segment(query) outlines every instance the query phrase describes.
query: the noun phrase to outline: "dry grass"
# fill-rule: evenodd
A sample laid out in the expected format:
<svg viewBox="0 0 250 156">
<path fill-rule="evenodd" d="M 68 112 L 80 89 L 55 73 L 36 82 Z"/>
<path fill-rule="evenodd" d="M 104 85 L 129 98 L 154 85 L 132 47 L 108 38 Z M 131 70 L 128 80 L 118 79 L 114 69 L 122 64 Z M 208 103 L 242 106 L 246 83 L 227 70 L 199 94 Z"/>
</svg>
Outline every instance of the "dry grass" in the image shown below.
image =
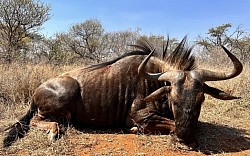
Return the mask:
<svg viewBox="0 0 250 156">
<path fill-rule="evenodd" d="M 183 151 L 178 149 L 170 143 L 170 136 L 162 135 L 142 135 L 126 134 L 121 130 L 84 130 L 80 131 L 73 128 L 68 128 L 65 135 L 60 139 L 52 143 L 47 140 L 47 135 L 45 132 L 32 128 L 24 138 L 19 140 L 10 147 L 6 149 L 0 147 L 0 155 L 199 155 L 210 154 L 233 155 L 250 155 L 250 94 L 250 69 L 245 67 L 243 73 L 238 77 L 228 81 L 214 82 L 208 85 L 220 88 L 237 96 L 241 96 L 241 100 L 226 101 L 218 100 L 211 97 L 207 96 L 201 112 L 199 133 L 197 135 L 199 139 L 200 147 L 198 152 Z M 12 124 L 28 110 L 28 101 L 37 86 L 46 80 L 73 67 L 54 67 L 49 65 L 45 66 L 20 65 L 16 64 L 11 66 L 0 65 L 0 140 L 3 140 L 5 133 L 3 129 Z"/>
</svg>

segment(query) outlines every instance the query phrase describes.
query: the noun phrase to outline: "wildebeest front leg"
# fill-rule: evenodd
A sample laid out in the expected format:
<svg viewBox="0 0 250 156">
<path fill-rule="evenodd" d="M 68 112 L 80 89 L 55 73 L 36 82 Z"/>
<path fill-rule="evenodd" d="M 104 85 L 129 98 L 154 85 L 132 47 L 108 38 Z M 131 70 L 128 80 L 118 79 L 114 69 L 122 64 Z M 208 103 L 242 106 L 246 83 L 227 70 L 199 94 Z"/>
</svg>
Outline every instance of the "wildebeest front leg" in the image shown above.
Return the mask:
<svg viewBox="0 0 250 156">
<path fill-rule="evenodd" d="M 145 133 L 152 133 L 169 134 L 175 131 L 175 122 L 163 116 L 162 117 L 160 113 L 158 113 L 153 103 L 152 102 L 148 103 L 147 103 L 143 100 L 135 100 L 133 104 L 132 105 L 130 115 L 134 123 L 137 127 L 135 128 L 134 126 L 131 130 L 131 132 L 134 133 L 138 131 Z"/>
</svg>

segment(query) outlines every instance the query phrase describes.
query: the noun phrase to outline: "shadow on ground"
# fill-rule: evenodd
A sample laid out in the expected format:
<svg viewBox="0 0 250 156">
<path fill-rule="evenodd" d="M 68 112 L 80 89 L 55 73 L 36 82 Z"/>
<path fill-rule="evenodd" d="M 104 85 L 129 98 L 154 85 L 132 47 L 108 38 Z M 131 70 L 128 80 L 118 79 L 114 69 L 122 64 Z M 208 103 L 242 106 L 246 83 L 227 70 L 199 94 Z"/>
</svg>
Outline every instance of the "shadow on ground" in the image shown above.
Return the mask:
<svg viewBox="0 0 250 156">
<path fill-rule="evenodd" d="M 239 129 L 226 126 L 202 122 L 201 123 L 200 121 L 197 135 L 200 147 L 197 149 L 201 152 L 205 154 L 217 154 L 224 153 L 239 152 L 243 151 L 248 150 L 250 149 L 250 143 L 249 132 L 246 131 L 248 130 L 243 129 Z"/>
</svg>

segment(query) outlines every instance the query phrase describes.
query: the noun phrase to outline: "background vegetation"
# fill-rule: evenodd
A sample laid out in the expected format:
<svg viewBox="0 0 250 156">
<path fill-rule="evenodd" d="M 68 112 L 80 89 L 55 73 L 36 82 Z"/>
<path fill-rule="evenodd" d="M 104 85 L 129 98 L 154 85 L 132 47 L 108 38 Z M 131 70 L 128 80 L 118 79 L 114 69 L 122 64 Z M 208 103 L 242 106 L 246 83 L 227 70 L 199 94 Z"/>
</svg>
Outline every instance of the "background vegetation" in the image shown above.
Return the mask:
<svg viewBox="0 0 250 156">
<path fill-rule="evenodd" d="M 98 19 L 89 19 L 85 21 L 80 21 L 70 27 L 67 31 L 55 34 L 51 37 L 47 37 L 40 33 L 39 31 L 44 23 L 50 19 L 50 13 L 51 7 L 48 5 L 36 0 L 1 0 L 0 3 L 1 8 L 0 13 L 0 61 L 3 63 L 9 63 L 17 62 L 21 63 L 46 64 L 73 64 L 75 63 L 86 64 L 106 61 L 116 57 L 128 51 L 130 47 L 127 45 L 135 44 L 136 40 L 140 38 L 145 38 L 151 41 L 154 45 L 156 47 L 161 50 L 167 38 L 164 36 L 152 34 L 148 36 L 141 34 L 140 28 L 133 30 L 132 29 L 115 32 L 106 32 L 101 23 Z M 223 45 L 232 50 L 245 64 L 249 65 L 250 53 L 250 39 L 249 30 L 245 29 L 242 25 L 238 26 L 234 31 L 232 28 L 232 24 L 226 23 L 216 27 L 208 29 L 208 33 L 203 36 L 198 36 L 192 43 L 197 44 L 196 51 L 197 55 L 208 60 L 212 59 L 211 55 L 219 55 L 215 58 L 220 58 L 218 51 L 218 46 Z M 170 38 L 170 47 L 174 47 L 179 41 L 175 38 Z"/>
<path fill-rule="evenodd" d="M 148 36 L 141 33 L 140 28 L 133 30 L 132 29 L 116 32 L 108 32 L 102 27 L 102 23 L 97 19 L 89 19 L 73 25 L 65 32 L 58 33 L 49 38 L 40 33 L 39 30 L 46 21 L 50 19 L 50 6 L 35 0 L 0 0 L 0 103 L 0 139 L 2 140 L 5 134 L 4 129 L 15 121 L 26 112 L 29 106 L 29 101 L 34 91 L 41 83 L 54 76 L 76 67 L 106 61 L 117 57 L 132 49 L 128 45 L 135 44 L 136 40 L 142 38 L 147 38 L 160 52 L 168 37 L 153 34 Z M 197 57 L 200 67 L 213 70 L 225 70 L 231 66 L 231 62 L 227 59 L 221 51 L 220 45 L 224 45 L 234 53 L 244 64 L 244 69 L 242 74 L 236 78 L 225 82 L 215 82 L 210 84 L 234 95 L 243 97 L 239 100 L 227 101 L 220 101 L 207 96 L 201 114 L 200 132 L 197 134 L 201 145 L 199 153 L 184 153 L 187 154 L 205 154 L 203 153 L 225 154 L 235 152 L 239 152 L 244 155 L 249 151 L 250 147 L 249 135 L 250 131 L 250 104 L 249 100 L 250 84 L 249 76 L 250 54 L 250 36 L 249 31 L 242 26 L 238 26 L 234 31 L 231 23 L 227 23 L 208 29 L 208 32 L 202 36 L 197 36 L 196 40 L 191 42 L 195 44 L 194 52 Z M 113 155 L 122 154 L 129 155 L 160 154 L 167 152 L 178 154 L 183 154 L 177 149 L 169 144 L 170 140 L 169 136 L 124 135 L 122 130 L 114 131 L 78 131 L 73 128 L 69 128 L 64 137 L 54 143 L 50 144 L 47 140 L 46 134 L 42 132 L 32 129 L 26 138 L 19 140 L 9 149 L 4 149 L 0 148 L 0 154 L 14 155 L 18 154 L 23 155 L 62 155 L 66 154 L 76 155 L 89 153 L 90 155 L 99 154 Z M 169 37 L 169 50 L 173 49 L 179 40 Z M 127 139 L 130 143 L 125 143 Z"/>
</svg>

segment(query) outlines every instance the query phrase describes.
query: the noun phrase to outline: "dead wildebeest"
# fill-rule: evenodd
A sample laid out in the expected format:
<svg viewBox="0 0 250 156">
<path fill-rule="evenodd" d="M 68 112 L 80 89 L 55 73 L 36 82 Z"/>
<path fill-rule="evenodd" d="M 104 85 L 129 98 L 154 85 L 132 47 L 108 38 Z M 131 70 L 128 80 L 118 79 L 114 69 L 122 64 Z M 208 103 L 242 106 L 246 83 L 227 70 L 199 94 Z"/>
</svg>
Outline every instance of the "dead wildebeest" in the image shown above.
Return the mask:
<svg viewBox="0 0 250 156">
<path fill-rule="evenodd" d="M 204 93 L 208 94 L 218 99 L 226 100 L 237 99 L 237 97 L 230 95 L 218 89 L 209 86 L 204 82 L 209 81 L 217 81 L 230 79 L 240 74 L 243 68 L 241 62 L 231 53 L 226 48 L 222 47 L 233 63 L 234 67 L 231 72 L 217 72 L 201 69 L 197 69 L 195 65 L 195 59 L 191 52 L 192 48 L 185 47 L 186 37 L 182 41 L 172 53 L 166 55 L 166 47 L 163 53 L 163 59 L 152 55 L 154 51 L 152 46 L 147 42 L 140 42 L 134 46 L 140 50 L 130 52 L 115 60 L 86 68 L 80 68 L 60 75 L 47 81 L 37 88 L 32 98 L 30 109 L 20 120 L 11 127 L 9 132 L 4 140 L 4 146 L 10 146 L 18 137 L 22 137 L 25 132 L 27 132 L 30 122 L 37 126 L 49 129 L 49 139 L 53 140 L 59 133 L 58 123 L 54 119 L 65 118 L 74 125 L 88 127 L 127 127 L 134 131 L 135 129 L 142 132 L 167 134 L 172 133 L 177 137 L 179 141 L 189 146 L 194 146 L 196 143 L 195 133 L 202 102 L 205 100 Z M 32 123 L 33 117 L 37 113 L 36 118 L 40 119 Z M 47 121 L 48 117 L 52 121 Z"/>
</svg>

